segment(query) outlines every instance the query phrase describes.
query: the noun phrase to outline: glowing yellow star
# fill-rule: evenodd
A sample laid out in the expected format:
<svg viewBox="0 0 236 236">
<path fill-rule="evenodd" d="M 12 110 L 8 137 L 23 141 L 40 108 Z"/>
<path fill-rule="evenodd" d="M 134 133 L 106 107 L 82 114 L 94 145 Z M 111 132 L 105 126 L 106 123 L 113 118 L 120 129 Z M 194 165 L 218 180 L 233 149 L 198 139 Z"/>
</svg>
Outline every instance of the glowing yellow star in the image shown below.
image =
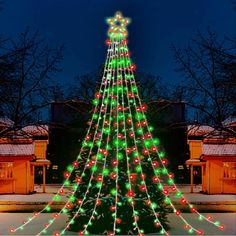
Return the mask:
<svg viewBox="0 0 236 236">
<path fill-rule="evenodd" d="M 110 26 L 108 31 L 108 35 L 109 37 L 114 39 L 121 38 L 126 38 L 128 36 L 128 32 L 126 26 L 130 23 L 130 19 L 129 18 L 125 18 L 123 17 L 121 12 L 116 12 L 114 17 L 110 18 L 107 18 L 106 21 L 109 25 Z"/>
</svg>

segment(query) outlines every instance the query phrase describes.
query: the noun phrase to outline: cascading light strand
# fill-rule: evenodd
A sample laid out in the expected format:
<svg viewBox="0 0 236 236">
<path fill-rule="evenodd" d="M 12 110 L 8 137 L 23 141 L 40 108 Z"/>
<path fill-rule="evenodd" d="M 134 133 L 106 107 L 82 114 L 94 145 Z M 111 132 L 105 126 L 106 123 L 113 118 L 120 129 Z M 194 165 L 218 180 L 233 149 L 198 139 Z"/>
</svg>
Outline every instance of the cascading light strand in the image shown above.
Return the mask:
<svg viewBox="0 0 236 236">
<path fill-rule="evenodd" d="M 55 197 L 59 195 L 63 192 L 65 186 L 66 186 L 65 182 L 64 182 L 58 191 L 44 208 L 35 214 L 31 217 L 30 217 L 26 220 L 24 220 L 23 224 L 22 224 L 15 228 L 13 229 L 12 227 L 9 231 L 10 233 L 14 233 L 18 231 L 19 230 L 23 230 L 25 225 L 26 226 L 31 222 L 43 212 L 47 212 L 50 211 L 50 207 L 55 201 Z M 86 136 L 89 135 L 92 125 L 92 123 L 94 118 L 92 116 L 92 121 L 87 130 L 87 132 Z M 83 149 L 83 145 L 75 161 L 76 163 L 81 157 L 81 152 Z M 103 74 L 102 81 L 102 82 L 99 89 L 99 93 L 101 93 L 102 89 L 102 85 L 105 78 Z M 106 61 L 108 60 L 110 51 L 108 49 Z M 74 171 L 75 167 L 75 165 L 73 165 L 73 169 L 72 169 L 71 173 Z M 71 177 L 69 176 L 65 179 L 67 180 Z M 97 107 L 98 106 L 94 107 L 97 108 Z M 104 72 L 105 74 L 105 71 Z"/>
<path fill-rule="evenodd" d="M 132 209 L 133 213 L 134 224 L 137 229 L 139 235 L 143 234 L 142 233 L 141 231 L 142 231 L 139 227 L 138 223 L 134 204 L 131 204 Z M 126 154 L 127 173 L 128 180 L 130 187 L 130 191 L 132 191 L 132 186 L 130 176 L 129 160 L 128 160 L 129 158 L 127 152 L 125 152 Z M 123 110 L 123 118 L 125 134 L 126 146 L 126 150 L 128 149 L 127 140 L 126 124 L 125 115 L 124 108 Z M 122 81 L 122 105 L 124 105 L 125 104 L 124 99 L 124 94 L 123 85 L 124 81 Z M 122 73 L 123 71 L 124 79 L 125 77 L 125 68 L 123 68 Z M 133 196 L 130 197 L 133 198 Z"/>
<path fill-rule="evenodd" d="M 96 211 L 97 205 L 96 203 L 92 211 L 92 213 L 87 224 L 86 225 L 86 226 L 82 232 L 83 233 L 87 232 L 87 229 L 90 225 L 91 227 L 91 222 Z M 104 174 L 103 172 L 101 179 L 101 185 L 98 192 L 97 197 L 95 202 L 97 202 L 99 200 L 101 192 L 104 179 Z M 114 70 L 112 69 L 111 68 L 112 72 L 112 87 L 113 88 L 115 83 L 114 76 Z M 112 112 L 113 104 L 114 103 L 110 103 L 111 105 L 110 109 L 109 120 L 110 120 Z M 107 156 L 105 156 L 105 160 L 104 162 L 103 169 L 105 169 L 106 168 Z M 107 142 L 106 145 L 108 145 L 110 138 L 110 131 L 107 138 Z M 109 130 L 111 126 L 111 122 L 109 122 Z M 114 90 L 112 88 L 112 95 L 113 97 L 113 94 Z M 114 52 L 116 51 L 115 49 Z"/>
<path fill-rule="evenodd" d="M 118 203 L 117 205 L 118 197 L 118 186 L 119 170 L 119 166 L 118 151 L 119 153 L 118 145 L 116 145 L 116 162 L 118 163 L 117 166 L 117 171 L 116 175 L 117 175 L 115 182 L 116 193 L 115 194 L 115 210 L 114 215 L 113 230 L 112 234 L 115 234 L 116 232 L 117 214 Z M 116 131 L 117 129 L 116 135 L 116 139 L 118 139 L 119 132 L 119 128 L 118 113 L 119 99 L 118 86 L 116 86 L 116 97 L 117 95 L 116 104 L 116 120 L 117 124 Z M 118 67 L 116 67 L 116 85 L 118 85 Z M 119 43 L 117 43 L 117 47 L 119 48 Z"/>
<path fill-rule="evenodd" d="M 190 208 L 192 213 L 195 213 L 199 215 L 199 219 L 204 219 L 210 223 L 211 223 L 219 228 L 223 225 L 219 225 L 215 224 L 215 222 L 209 219 L 203 215 L 198 212 L 186 198 L 185 199 L 185 203 L 188 204 L 189 208 Z M 157 151 L 159 150 L 155 150 L 164 169 L 165 168 L 167 170 L 163 162 L 160 158 L 161 154 Z M 186 219 L 184 219 L 182 215 L 179 215 L 179 216 L 183 221 L 186 225 L 191 225 L 187 223 Z M 177 193 L 181 193 L 181 192 L 178 188 L 174 182 L 173 181 L 173 185 L 177 191 Z M 178 212 L 171 201 L 170 200 L 170 204 L 174 211 L 174 212 Z M 137 98 L 139 102 L 139 106 L 142 106 L 141 100 L 138 94 L 137 93 Z M 198 233 L 200 231 L 191 226 L 191 229 Z M 136 83 L 134 79 L 132 81 L 135 85 L 136 87 Z M 131 74 L 133 78 L 133 71 L 131 71 Z M 148 130 L 150 130 L 150 129 L 147 124 Z M 153 142 L 153 139 L 151 135 L 151 139 Z M 142 110 L 142 112 L 144 116 L 144 112 Z M 168 171 L 166 173 L 168 176 Z M 134 100 L 135 106 L 136 104 Z M 152 164 L 152 161 L 151 162 Z M 155 174 L 155 171 L 154 172 Z"/>
<path fill-rule="evenodd" d="M 157 213 L 154 208 L 153 204 L 150 204 L 150 207 L 153 212 L 153 214 L 156 220 L 161 228 L 161 233 L 164 234 L 164 232 L 167 236 L 168 234 L 167 232 L 161 223 L 157 216 Z M 137 159 L 139 162 L 140 169 L 141 171 L 141 175 L 143 176 L 142 166 L 141 165 L 140 154 L 139 155 L 137 144 L 136 146 L 137 141 L 135 133 L 134 133 L 133 137 L 137 152 L 138 152 L 138 155 Z M 145 188 L 145 192 L 149 201 L 151 201 L 150 198 L 149 194 L 148 193 L 147 187 L 144 178 L 143 180 Z M 128 108 L 130 116 L 132 117 L 132 113 L 130 108 L 131 108 L 130 100 L 129 96 L 127 96 L 128 104 Z M 134 131 L 134 126 L 132 118 L 131 121 L 132 128 Z M 128 87 L 128 83 L 125 79 L 126 86 L 128 89 L 129 85 Z M 129 163 L 128 164 L 129 166 Z"/>
<path fill-rule="evenodd" d="M 198 232 L 199 231 L 192 226 L 188 222 L 182 215 L 178 214 L 178 215 L 185 224 L 186 225 L 187 225 L 191 226 L 191 230 L 194 231 Z M 168 203 L 172 208 L 174 212 L 178 212 L 175 207 L 169 199 Z M 142 125 L 138 126 L 140 127 L 140 134 L 142 135 L 144 134 L 143 131 Z M 162 233 L 168 234 L 165 230 L 163 226 L 161 232 Z M 148 148 L 147 150 L 147 153 L 150 159 L 151 159 Z M 134 101 L 134 105 L 136 108 L 135 110 L 137 110 L 137 107 L 135 100 Z M 155 170 L 154 173 L 158 179 L 160 183 L 160 180 L 158 176 L 157 177 Z M 153 168 L 153 164 L 151 160 L 151 164 Z M 141 102 L 140 104 L 139 103 L 140 107 L 142 106 Z M 143 117 L 145 117 L 145 115 L 143 112 Z M 137 98 L 139 98 L 138 94 L 137 93 Z M 133 84 L 135 84 L 135 81 L 133 81 Z M 147 120 L 146 123 L 147 125 Z M 162 185 L 161 182 L 160 184 Z M 148 193 L 147 194 L 149 197 Z M 132 74 L 132 71 L 131 72 Z M 140 125 L 140 122 L 139 123 Z M 145 181 L 144 182 L 145 184 Z"/>
<path fill-rule="evenodd" d="M 156 218 L 156 222 L 157 222 L 160 227 L 161 225 L 161 231 L 160 233 L 168 235 L 168 232 L 166 232 L 165 228 L 162 226 L 157 216 Z M 143 177 L 144 189 L 145 191 L 150 202 L 150 197 L 147 190 L 146 184 L 144 179 Z M 170 204 L 174 210 L 174 212 L 178 212 L 177 211 L 174 206 L 173 203 L 172 205 L 170 201 L 169 205 Z M 143 174 L 142 168 L 141 161 L 139 161 L 139 165 L 141 170 L 142 176 Z M 190 225 L 183 217 L 182 219 L 186 225 L 187 224 Z M 159 185 L 161 182 L 158 176 L 156 176 L 158 179 Z M 152 209 L 155 213 L 156 216 L 156 214 L 155 210 L 153 207 Z M 140 133 L 143 135 L 143 132 Z M 146 153 L 149 155 L 149 152 Z M 153 206 L 151 203 L 150 206 Z M 142 128 L 140 128 L 141 130 L 142 132 Z M 136 105 L 135 102 L 134 105 Z M 181 215 L 180 218 L 182 217 Z"/>
<path fill-rule="evenodd" d="M 79 207 L 77 211 L 70 221 L 68 223 L 65 228 L 61 231 L 61 234 L 64 234 L 66 230 L 69 226 L 72 223 L 79 213 L 83 203 L 87 195 L 89 189 L 88 188 L 84 196 L 83 200 L 81 200 L 80 204 L 79 202 Z M 103 121 L 102 130 L 101 138 L 102 138 L 105 122 L 106 119 L 104 117 Z M 108 66 L 107 70 L 110 75 L 110 71 L 112 74 L 112 70 L 109 66 L 109 64 L 110 63 L 105 64 L 108 65 Z M 94 172 L 93 170 L 88 186 L 90 187 L 90 185 Z M 109 84 L 109 89 L 107 94 L 109 94 L 110 86 L 110 82 Z M 98 149 L 99 150 L 101 146 L 101 144 L 100 142 Z M 105 98 L 105 92 L 103 98 L 102 102 Z M 107 109 L 108 103 L 107 105 L 106 103 L 106 107 L 105 112 Z M 112 51 L 111 49 L 112 53 L 114 51 L 111 46 Z M 96 134 L 98 127 L 98 125 L 97 128 L 95 132 Z M 112 55 L 108 58 L 110 59 L 112 56 Z M 97 160 L 97 154 L 96 156 L 96 162 Z M 101 113 L 100 111 L 99 118 L 101 114 Z M 103 175 L 102 177 L 102 182 L 103 180 Z M 103 102 L 100 103 L 103 104 Z M 106 67 L 105 70 L 106 72 Z M 109 62 L 109 60 L 107 61 Z M 106 82 L 105 84 L 107 84 Z M 82 230 L 81 232 L 83 232 Z M 102 186 L 102 183 L 101 184 Z"/>
<path fill-rule="evenodd" d="M 53 218 L 49 220 L 49 222 L 44 229 L 43 229 L 36 235 L 41 235 L 42 233 L 46 233 L 46 231 L 53 223 L 53 222 L 57 219 Z M 89 183 L 87 188 L 86 193 L 82 201 L 81 201 L 79 209 L 81 209 L 81 207 L 87 195 L 88 191 L 90 187 L 90 182 L 91 182 L 94 171 L 93 171 L 91 175 Z M 64 207 L 60 210 L 59 215 L 65 210 L 67 205 L 70 201 L 71 200 L 68 200 Z M 105 85 L 102 101 L 105 99 L 106 92 L 105 92 L 107 84 L 108 83 L 104 83 Z M 89 155 L 87 159 L 87 160 L 86 164 L 88 163 L 89 161 L 89 157 L 91 155 L 92 151 L 92 146 L 90 149 Z M 98 127 L 100 125 L 97 125 L 97 126 L 94 135 L 95 138 L 97 133 Z M 68 223 L 65 228 L 62 232 L 63 233 L 64 233 L 68 226 Z M 74 195 L 76 191 L 76 188 L 72 193 L 72 195 Z M 97 158 L 97 154 L 96 156 L 95 165 L 96 165 Z M 99 116 L 101 115 L 101 107 L 100 109 Z M 98 124 L 102 120 L 98 119 L 98 120 Z M 85 164 L 84 172 L 86 168 L 86 165 Z M 106 122 L 103 122 L 103 126 L 104 128 L 104 123 Z M 71 220 L 70 224 L 72 222 Z M 99 151 L 99 148 L 98 149 Z"/>
</svg>

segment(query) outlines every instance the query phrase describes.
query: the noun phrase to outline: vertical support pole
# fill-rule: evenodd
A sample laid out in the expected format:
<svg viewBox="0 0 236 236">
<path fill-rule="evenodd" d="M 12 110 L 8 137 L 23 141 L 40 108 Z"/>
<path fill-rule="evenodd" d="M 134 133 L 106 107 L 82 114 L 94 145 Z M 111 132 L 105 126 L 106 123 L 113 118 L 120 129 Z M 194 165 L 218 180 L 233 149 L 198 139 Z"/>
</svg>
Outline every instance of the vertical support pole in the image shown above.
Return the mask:
<svg viewBox="0 0 236 236">
<path fill-rule="evenodd" d="M 204 169 L 203 171 L 203 165 L 201 165 L 201 182 L 202 190 L 200 191 L 203 191 L 203 173 Z"/>
<path fill-rule="evenodd" d="M 46 191 L 46 176 L 45 165 L 43 165 L 43 193 L 47 192 Z"/>
<path fill-rule="evenodd" d="M 190 172 L 190 192 L 193 193 L 193 166 L 191 163 Z"/>
<path fill-rule="evenodd" d="M 32 173 L 33 177 L 33 192 L 35 189 L 35 166 L 34 165 L 32 166 L 33 170 L 33 175 Z"/>
</svg>

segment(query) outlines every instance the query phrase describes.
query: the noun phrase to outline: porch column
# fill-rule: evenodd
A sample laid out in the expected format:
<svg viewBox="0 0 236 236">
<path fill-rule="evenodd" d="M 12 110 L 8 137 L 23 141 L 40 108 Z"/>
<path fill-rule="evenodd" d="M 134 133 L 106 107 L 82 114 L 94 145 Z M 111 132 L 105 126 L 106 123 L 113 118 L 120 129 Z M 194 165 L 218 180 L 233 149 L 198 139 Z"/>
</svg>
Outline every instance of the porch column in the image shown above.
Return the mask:
<svg viewBox="0 0 236 236">
<path fill-rule="evenodd" d="M 43 193 L 47 192 L 46 191 L 46 176 L 45 165 L 43 165 Z"/>
<path fill-rule="evenodd" d="M 193 164 L 191 164 L 190 169 L 190 192 L 193 193 Z"/>
</svg>

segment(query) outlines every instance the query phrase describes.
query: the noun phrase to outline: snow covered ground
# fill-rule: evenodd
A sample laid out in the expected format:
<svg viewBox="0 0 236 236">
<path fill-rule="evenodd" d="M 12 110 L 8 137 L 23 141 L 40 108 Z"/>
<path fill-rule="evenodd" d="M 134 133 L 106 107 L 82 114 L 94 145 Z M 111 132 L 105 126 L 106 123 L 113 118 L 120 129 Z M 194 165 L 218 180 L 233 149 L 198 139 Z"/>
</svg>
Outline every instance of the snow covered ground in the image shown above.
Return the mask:
<svg viewBox="0 0 236 236">
<path fill-rule="evenodd" d="M 205 221 L 198 221 L 194 216 L 194 214 L 186 213 L 181 214 L 191 223 L 198 229 L 202 229 L 205 235 L 236 235 L 236 213 L 209 213 L 202 214 L 207 216 L 210 215 L 216 220 L 218 220 L 225 225 L 225 229 L 222 231 L 213 225 L 208 223 Z M 9 235 L 9 228 L 13 228 L 18 226 L 26 219 L 32 215 L 32 213 L 0 213 L 0 235 Z M 22 230 L 17 231 L 14 235 L 35 235 L 43 229 L 43 225 L 46 224 L 52 215 L 48 213 L 48 214 L 44 213 L 39 216 L 29 224 Z M 183 224 L 179 218 L 174 214 L 169 214 L 168 218 L 170 223 L 171 228 L 169 231 L 169 235 L 189 235 L 187 231 L 184 230 Z M 65 224 L 67 219 L 67 215 L 61 215 L 48 230 L 47 234 L 42 235 L 53 235 L 54 232 L 60 232 Z M 78 233 L 74 232 L 66 232 L 66 235 L 78 235 Z"/>
</svg>

